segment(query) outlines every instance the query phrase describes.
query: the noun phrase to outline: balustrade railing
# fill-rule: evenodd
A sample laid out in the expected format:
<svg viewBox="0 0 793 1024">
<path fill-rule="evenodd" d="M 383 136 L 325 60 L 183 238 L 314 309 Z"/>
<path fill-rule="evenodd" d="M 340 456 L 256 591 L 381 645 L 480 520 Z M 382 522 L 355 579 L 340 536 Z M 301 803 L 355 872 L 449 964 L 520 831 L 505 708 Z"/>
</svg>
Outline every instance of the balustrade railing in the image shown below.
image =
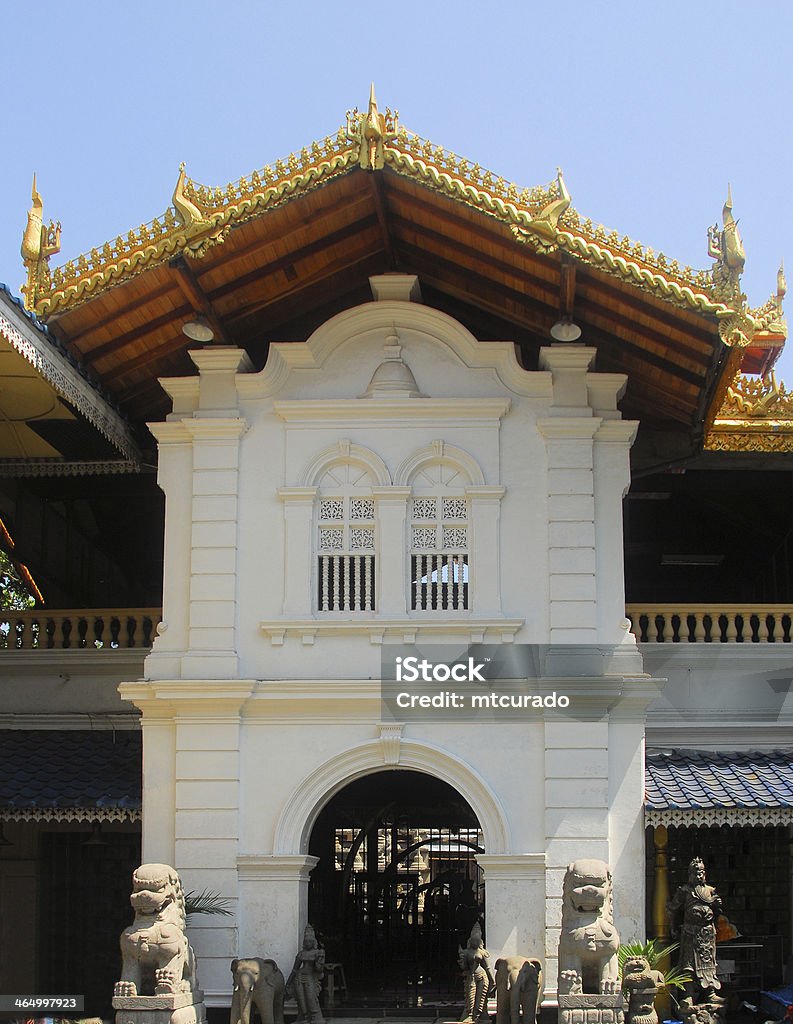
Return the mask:
<svg viewBox="0 0 793 1024">
<path fill-rule="evenodd" d="M 161 617 L 161 608 L 142 609 L 95 610 L 54 610 L 36 609 L 20 611 L 0 610 L 0 651 L 29 650 L 103 650 L 150 649 Z"/>
<path fill-rule="evenodd" d="M 793 640 L 793 606 L 787 605 L 690 604 L 630 604 L 625 609 L 637 640 L 642 643 L 789 643 Z"/>
<path fill-rule="evenodd" d="M 375 556 L 370 554 L 354 555 L 324 555 L 319 555 L 318 592 L 318 607 L 320 611 L 374 611 L 375 575 Z"/>
<path fill-rule="evenodd" d="M 100 650 L 151 649 L 161 617 L 160 608 L 137 609 L 50 610 L 38 609 L 20 611 L 0 610 L 0 652 L 27 650 Z M 724 644 L 747 643 L 793 643 L 793 605 L 716 605 L 676 604 L 630 604 L 625 609 L 633 631 L 639 643 L 711 643 Z M 350 574 L 349 584 L 345 572 L 329 577 L 326 593 L 333 594 L 337 610 L 367 610 L 374 584 L 374 565 L 363 564 Z M 443 608 L 450 611 L 467 607 L 467 583 L 455 576 L 431 579 L 426 573 L 427 595 L 413 596 L 413 607 Z M 420 566 L 414 566 L 414 577 L 425 580 L 417 571 Z"/>
</svg>

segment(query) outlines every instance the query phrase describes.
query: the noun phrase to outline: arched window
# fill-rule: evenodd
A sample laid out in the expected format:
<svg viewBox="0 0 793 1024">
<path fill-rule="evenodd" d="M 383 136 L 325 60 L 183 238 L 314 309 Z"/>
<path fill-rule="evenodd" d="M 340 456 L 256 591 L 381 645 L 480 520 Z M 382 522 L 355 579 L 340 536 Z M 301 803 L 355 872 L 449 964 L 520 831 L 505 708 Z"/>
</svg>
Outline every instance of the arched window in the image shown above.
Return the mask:
<svg viewBox="0 0 793 1024">
<path fill-rule="evenodd" d="M 456 466 L 445 463 L 436 463 L 420 468 L 413 479 L 413 495 L 410 506 L 410 550 L 411 610 L 467 610 L 469 606 L 469 509 L 464 487 L 469 481 Z"/>
<path fill-rule="evenodd" d="M 316 585 L 318 612 L 374 611 L 376 606 L 376 539 L 375 503 L 371 490 L 371 481 L 366 469 L 351 463 L 343 463 L 332 467 L 325 472 L 320 482 L 316 520 L 317 580 Z"/>
</svg>

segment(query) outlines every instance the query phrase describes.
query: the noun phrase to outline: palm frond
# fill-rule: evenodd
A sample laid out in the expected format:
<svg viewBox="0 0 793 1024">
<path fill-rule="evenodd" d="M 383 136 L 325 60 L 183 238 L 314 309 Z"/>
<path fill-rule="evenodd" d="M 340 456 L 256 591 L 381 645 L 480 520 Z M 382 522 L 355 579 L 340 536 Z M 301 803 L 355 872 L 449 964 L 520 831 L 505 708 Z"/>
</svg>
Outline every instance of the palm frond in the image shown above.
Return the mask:
<svg viewBox="0 0 793 1024">
<path fill-rule="evenodd" d="M 630 957 L 638 956 L 643 957 L 647 960 L 651 968 L 661 971 L 664 977 L 664 984 L 666 988 L 678 988 L 682 990 L 685 985 L 693 980 L 688 972 L 681 970 L 676 967 L 667 967 L 659 966 L 679 948 L 679 943 L 662 944 L 658 938 L 641 942 L 637 940 L 619 946 L 618 955 L 619 968 L 622 975 L 625 962 Z"/>
<path fill-rule="evenodd" d="M 193 890 L 185 894 L 185 912 L 188 917 L 193 914 L 203 914 L 221 916 L 234 916 L 230 906 L 230 898 L 222 896 L 216 892 L 205 888 L 199 893 Z"/>
</svg>

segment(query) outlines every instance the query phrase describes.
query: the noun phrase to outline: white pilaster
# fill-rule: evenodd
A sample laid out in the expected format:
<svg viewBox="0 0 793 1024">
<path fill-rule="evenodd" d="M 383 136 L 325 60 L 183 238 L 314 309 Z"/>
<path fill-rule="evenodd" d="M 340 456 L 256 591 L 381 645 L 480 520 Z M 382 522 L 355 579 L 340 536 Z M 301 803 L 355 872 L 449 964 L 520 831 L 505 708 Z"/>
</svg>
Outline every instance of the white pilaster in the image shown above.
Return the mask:
<svg viewBox="0 0 793 1024">
<path fill-rule="evenodd" d="M 309 875 L 319 861 L 317 857 L 297 854 L 276 856 L 241 856 L 237 858 L 237 870 L 239 882 L 239 944 L 237 955 L 264 955 L 275 960 L 287 975 L 297 952 L 301 946 L 303 929 L 307 923 Z"/>
<path fill-rule="evenodd" d="M 472 566 L 471 587 L 476 615 L 496 616 L 501 614 L 501 524 L 500 520 L 501 500 L 506 492 L 505 487 L 477 486 L 468 486 L 465 492 L 470 504 L 473 549 L 471 555 Z"/>
<path fill-rule="evenodd" d="M 183 674 L 197 678 L 234 677 L 238 671 L 236 647 L 236 606 L 239 469 L 239 441 L 248 426 L 243 418 L 208 417 L 183 421 L 193 438 L 193 493 L 191 535 L 189 650 L 182 663 Z"/>
<path fill-rule="evenodd" d="M 479 854 L 476 859 L 484 871 L 487 913 L 487 945 L 492 957 L 491 966 L 499 956 L 521 955 L 543 958 L 544 938 L 545 853 L 498 855 Z"/>
<path fill-rule="evenodd" d="M 180 421 L 148 425 L 158 442 L 158 483 L 165 495 L 166 507 L 163 570 L 163 613 L 151 654 L 147 657 L 145 672 L 148 677 L 167 676 L 177 677 L 180 672 L 181 656 L 188 647 L 189 602 L 185 584 L 190 572 L 190 532 L 184 528 L 191 518 L 192 468 L 192 448 L 190 435 Z"/>
<path fill-rule="evenodd" d="M 405 616 L 408 605 L 408 591 L 406 541 L 407 535 L 406 526 L 407 504 L 411 491 L 410 487 L 373 487 L 372 492 L 375 500 L 379 535 L 379 567 L 377 571 L 377 591 L 378 611 L 380 616 Z"/>
<path fill-rule="evenodd" d="M 537 422 L 546 441 L 548 473 L 548 539 L 549 551 L 550 639 L 553 644 L 594 643 L 597 639 L 595 528 L 593 455 L 593 437 L 600 424 L 600 419 L 580 417 L 552 417 Z"/>
<path fill-rule="evenodd" d="M 609 766 L 607 721 L 588 720 L 545 721 L 545 824 L 547 865 L 545 915 L 546 990 L 555 991 L 561 918 L 563 879 L 567 865 L 576 859 L 587 857 L 609 861 L 608 834 Z"/>
<path fill-rule="evenodd" d="M 314 504 L 317 492 L 317 487 L 294 487 L 279 489 L 279 496 L 284 505 L 285 541 L 284 564 L 284 590 L 283 615 L 288 618 L 309 618 L 312 614 L 312 590 L 308 582 L 314 579 L 313 566 L 316 546 L 314 542 L 313 521 Z"/>
</svg>

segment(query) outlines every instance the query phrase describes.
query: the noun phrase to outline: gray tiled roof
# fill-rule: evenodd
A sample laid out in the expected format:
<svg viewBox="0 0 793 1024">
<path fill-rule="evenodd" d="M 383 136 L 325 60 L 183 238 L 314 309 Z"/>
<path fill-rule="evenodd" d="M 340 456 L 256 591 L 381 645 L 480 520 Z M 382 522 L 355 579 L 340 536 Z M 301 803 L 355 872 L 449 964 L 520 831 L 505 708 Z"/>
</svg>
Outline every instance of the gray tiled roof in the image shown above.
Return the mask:
<svg viewBox="0 0 793 1024">
<path fill-rule="evenodd" d="M 0 733 L 0 809 L 47 808 L 112 808 L 140 809 L 141 805 L 141 735 L 138 731 L 28 730 L 5 730 Z"/>
<path fill-rule="evenodd" d="M 645 777 L 646 805 L 647 810 L 733 808 L 768 808 L 793 807 L 793 751 L 747 752 L 726 753 L 696 750 L 676 750 L 662 753 L 647 752 Z"/>
</svg>

